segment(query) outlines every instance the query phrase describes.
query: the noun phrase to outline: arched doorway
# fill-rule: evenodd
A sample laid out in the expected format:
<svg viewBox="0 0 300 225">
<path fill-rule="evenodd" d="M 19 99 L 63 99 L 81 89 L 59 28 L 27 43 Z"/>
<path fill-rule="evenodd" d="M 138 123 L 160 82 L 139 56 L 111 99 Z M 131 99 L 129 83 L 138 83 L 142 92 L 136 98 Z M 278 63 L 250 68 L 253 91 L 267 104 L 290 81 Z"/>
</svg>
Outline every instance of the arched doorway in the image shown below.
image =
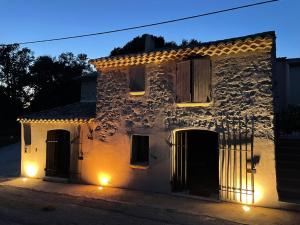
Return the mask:
<svg viewBox="0 0 300 225">
<path fill-rule="evenodd" d="M 46 153 L 46 176 L 55 177 L 68 178 L 69 176 L 70 160 L 70 132 L 65 130 L 51 130 L 47 132 L 47 137 L 46 144 L 47 142 Z"/>
<path fill-rule="evenodd" d="M 172 154 L 172 187 L 174 191 L 178 191 L 185 192 L 192 195 L 197 195 L 207 197 L 211 197 L 218 198 L 219 180 L 219 159 L 218 138 L 218 134 L 215 132 L 203 130 L 181 130 L 175 132 L 175 143 Z"/>
</svg>

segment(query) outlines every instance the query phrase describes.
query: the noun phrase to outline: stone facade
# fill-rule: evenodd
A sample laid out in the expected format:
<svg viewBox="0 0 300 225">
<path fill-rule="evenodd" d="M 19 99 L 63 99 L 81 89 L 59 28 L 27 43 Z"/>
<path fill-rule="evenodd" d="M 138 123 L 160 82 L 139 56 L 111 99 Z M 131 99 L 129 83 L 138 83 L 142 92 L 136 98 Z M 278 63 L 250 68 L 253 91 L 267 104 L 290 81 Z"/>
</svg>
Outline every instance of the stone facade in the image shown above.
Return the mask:
<svg viewBox="0 0 300 225">
<path fill-rule="evenodd" d="M 128 67 L 113 69 L 102 71 L 97 83 L 97 97 L 96 134 L 98 139 L 103 141 L 107 140 L 117 132 L 124 129 L 128 132 L 132 132 L 136 129 L 143 129 L 154 128 L 169 131 L 177 128 L 190 127 L 199 127 L 214 130 L 220 118 L 226 115 L 231 119 L 246 115 L 255 117 L 255 136 L 270 139 L 274 139 L 273 124 L 273 104 L 272 81 L 272 73 L 273 57 L 272 52 L 257 52 L 236 54 L 211 58 L 212 66 L 212 101 L 210 105 L 203 107 L 178 107 L 175 102 L 176 61 L 171 61 L 166 63 L 154 64 L 146 64 L 146 86 L 145 95 L 141 96 L 132 96 L 129 94 L 128 81 Z"/>
</svg>

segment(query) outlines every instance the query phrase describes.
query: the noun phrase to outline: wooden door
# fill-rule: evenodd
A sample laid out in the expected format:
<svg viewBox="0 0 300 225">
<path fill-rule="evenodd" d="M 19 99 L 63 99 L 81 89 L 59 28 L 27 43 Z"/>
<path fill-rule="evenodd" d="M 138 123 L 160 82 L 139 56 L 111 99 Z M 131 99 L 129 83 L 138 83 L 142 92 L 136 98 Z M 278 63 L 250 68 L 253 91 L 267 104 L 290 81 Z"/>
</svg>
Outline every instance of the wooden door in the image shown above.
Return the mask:
<svg viewBox="0 0 300 225">
<path fill-rule="evenodd" d="M 65 177 L 69 177 L 70 157 L 70 134 L 68 131 L 64 130 L 50 130 L 52 131 L 48 131 L 46 143 L 47 143 L 46 154 L 46 176 Z"/>
</svg>

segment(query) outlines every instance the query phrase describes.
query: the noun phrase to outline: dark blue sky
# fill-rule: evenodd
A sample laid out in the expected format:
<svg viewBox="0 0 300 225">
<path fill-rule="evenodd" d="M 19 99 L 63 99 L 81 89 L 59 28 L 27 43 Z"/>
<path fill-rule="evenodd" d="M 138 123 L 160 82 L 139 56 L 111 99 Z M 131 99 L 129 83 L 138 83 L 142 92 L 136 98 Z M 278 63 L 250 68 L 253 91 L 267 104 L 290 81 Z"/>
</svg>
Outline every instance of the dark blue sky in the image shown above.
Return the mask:
<svg viewBox="0 0 300 225">
<path fill-rule="evenodd" d="M 146 1 L 138 0 L 109 0 L 105 1 L 95 0 L 4 0 L 0 0 L 1 13 L 0 18 L 0 43 L 8 43 L 28 41 L 97 32 L 144 24 L 202 13 L 261 1 L 241 0 L 150 0 Z M 35 52 L 36 56 L 45 54 L 55 56 L 63 52 L 70 51 L 76 53 L 86 53 L 91 58 L 106 56 L 115 47 L 122 46 L 134 37 L 146 33 L 163 36 L 166 40 L 179 42 L 183 39 L 195 38 L 203 42 L 223 39 L 272 30 L 276 30 L 277 40 L 277 56 L 300 57 L 300 0 L 281 0 L 277 2 L 237 11 L 214 15 L 186 21 L 138 30 L 64 41 L 25 45 Z"/>
</svg>

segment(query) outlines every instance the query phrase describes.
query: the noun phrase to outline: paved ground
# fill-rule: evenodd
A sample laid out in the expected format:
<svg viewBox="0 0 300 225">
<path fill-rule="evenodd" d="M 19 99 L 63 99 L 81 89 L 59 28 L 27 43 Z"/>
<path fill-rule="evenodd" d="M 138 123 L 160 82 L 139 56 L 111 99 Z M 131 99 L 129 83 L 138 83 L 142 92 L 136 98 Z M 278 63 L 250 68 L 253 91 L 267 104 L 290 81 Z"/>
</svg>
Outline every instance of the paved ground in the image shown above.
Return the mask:
<svg viewBox="0 0 300 225">
<path fill-rule="evenodd" d="M 112 225 L 123 224 L 141 225 L 168 224 L 200 224 L 214 225 L 218 224 L 229 225 L 233 225 L 238 224 L 231 222 L 206 216 L 200 216 L 182 213 L 170 210 L 165 210 L 156 208 L 111 202 L 100 200 L 90 199 L 59 194 L 48 193 L 2 185 L 0 188 L 0 224 L 6 225 L 35 224 L 41 225 L 45 224 L 49 225 L 54 224 L 85 224 L 89 225 L 98 224 Z"/>
<path fill-rule="evenodd" d="M 11 145 L 0 147 L 0 178 L 6 176 L 18 176 L 20 171 L 20 147 L 20 143 L 16 143 Z"/>
<path fill-rule="evenodd" d="M 206 224 L 228 224 L 223 221 L 231 221 L 242 224 L 249 224 L 264 225 L 268 224 L 293 225 L 300 225 L 300 212 L 272 209 L 257 207 L 250 207 L 250 212 L 243 212 L 242 205 L 222 202 L 212 202 L 169 195 L 154 193 L 135 191 L 124 189 L 105 187 L 100 191 L 97 186 L 90 185 L 66 184 L 45 182 L 40 179 L 29 179 L 18 178 L 0 183 L 2 188 L 17 188 L 17 190 L 32 191 L 27 194 L 29 200 L 36 197 L 36 192 L 46 196 L 50 194 L 64 197 L 84 199 L 85 203 L 97 201 L 102 202 L 98 206 L 105 203 L 117 206 L 127 207 L 131 210 L 139 215 L 146 215 L 155 216 L 151 219 L 160 224 L 161 218 L 164 223 L 191 224 L 195 222 L 194 218 L 200 219 L 195 223 L 200 225 L 203 221 Z M 167 220 L 168 216 L 177 219 L 173 220 Z M 194 215 L 195 217 L 187 218 L 186 215 Z M 166 215 L 167 217 L 162 219 L 160 215 Z M 121 224 L 128 224 L 123 221 Z M 108 218 L 112 215 L 107 214 Z"/>
</svg>

